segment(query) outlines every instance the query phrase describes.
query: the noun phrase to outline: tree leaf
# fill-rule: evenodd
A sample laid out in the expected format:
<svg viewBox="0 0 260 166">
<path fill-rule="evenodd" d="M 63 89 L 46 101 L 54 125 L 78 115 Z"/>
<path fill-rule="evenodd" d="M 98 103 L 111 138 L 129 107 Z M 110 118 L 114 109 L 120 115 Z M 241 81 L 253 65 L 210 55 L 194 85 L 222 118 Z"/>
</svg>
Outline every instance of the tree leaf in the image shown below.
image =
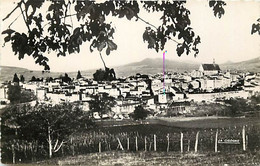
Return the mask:
<svg viewBox="0 0 260 166">
<path fill-rule="evenodd" d="M 110 49 L 111 48 L 107 47 L 106 52 L 107 55 L 110 55 Z"/>
<path fill-rule="evenodd" d="M 2 33 L 2 34 L 6 34 L 10 35 L 15 32 L 15 31 L 11 29 L 6 29 L 8 30 L 4 30 Z"/>
<path fill-rule="evenodd" d="M 5 37 L 4 40 L 5 42 L 9 42 L 11 39 L 11 35 L 10 37 L 9 35 Z"/>
<path fill-rule="evenodd" d="M 102 51 L 105 46 L 106 48 L 106 43 L 107 42 L 103 41 L 99 44 L 98 44 L 97 48 L 100 53 Z"/>
<path fill-rule="evenodd" d="M 111 40 L 109 40 L 107 41 L 109 49 L 112 51 L 117 49 L 117 45 Z"/>
<path fill-rule="evenodd" d="M 183 54 L 184 50 L 184 46 L 182 44 L 178 44 L 177 49 L 176 50 L 179 57 Z"/>
</svg>

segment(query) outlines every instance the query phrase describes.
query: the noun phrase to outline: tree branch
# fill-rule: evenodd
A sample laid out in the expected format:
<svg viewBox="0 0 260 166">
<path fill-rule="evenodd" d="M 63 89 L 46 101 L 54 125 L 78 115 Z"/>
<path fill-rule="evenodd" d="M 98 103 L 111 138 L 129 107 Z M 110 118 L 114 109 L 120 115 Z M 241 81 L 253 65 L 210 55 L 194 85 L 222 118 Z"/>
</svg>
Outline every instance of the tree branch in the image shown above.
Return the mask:
<svg viewBox="0 0 260 166">
<path fill-rule="evenodd" d="M 26 19 L 24 13 L 23 15 L 23 11 L 21 5 L 19 7 L 21 11 L 24 21 L 30 33 L 30 31 L 31 31 Z"/>
<path fill-rule="evenodd" d="M 21 3 L 20 1 L 15 8 L 4 18 L 3 19 L 2 21 L 4 21 L 10 17 L 15 10 L 19 7 L 20 7 Z"/>
<path fill-rule="evenodd" d="M 145 23 L 151 26 L 157 30 L 157 27 L 154 25 L 146 21 L 137 15 L 135 16 L 138 20 L 139 19 Z M 171 38 L 169 39 L 175 42 L 175 43 L 180 44 L 180 43 L 175 40 Z"/>
<path fill-rule="evenodd" d="M 69 14 L 71 15 L 66 15 L 63 17 L 60 18 L 63 19 L 67 17 L 70 17 L 72 20 L 71 16 L 76 16 L 78 14 Z"/>
<path fill-rule="evenodd" d="M 53 152 L 57 152 L 61 147 L 64 143 L 64 141 L 61 142 L 61 143 L 57 148 L 56 150 L 55 148 Z"/>
<path fill-rule="evenodd" d="M 72 29 L 73 31 L 73 24 L 72 17 L 70 17 Z M 71 3 L 69 8 L 70 16 L 72 16 L 71 13 Z M 76 15 L 76 14 L 75 13 L 75 15 Z"/>
<path fill-rule="evenodd" d="M 8 28 L 10 28 L 14 22 L 22 15 L 22 14 L 22 13 L 18 15 L 20 16 L 17 16 L 14 20 L 14 21 L 13 21 L 9 24 Z"/>
<path fill-rule="evenodd" d="M 69 14 L 71 15 L 67 15 L 63 17 L 60 18 L 63 19 L 67 17 L 70 17 L 71 21 L 72 30 L 73 28 L 72 16 L 75 16 L 77 14 Z M 51 23 L 49 22 L 47 23 L 42 27 L 44 28 L 49 24 Z"/>
<path fill-rule="evenodd" d="M 135 16 L 138 20 L 139 19 L 145 23 L 153 27 L 157 30 L 157 27 L 154 25 L 146 21 L 137 15 Z"/>
<path fill-rule="evenodd" d="M 58 144 L 58 137 L 56 141 L 53 149 L 57 149 L 56 148 Z"/>
<path fill-rule="evenodd" d="M 177 41 L 171 38 L 169 39 L 171 40 L 178 44 L 182 44 L 178 42 Z"/>
<path fill-rule="evenodd" d="M 65 12 L 64 23 L 65 25 L 67 13 L 69 4 L 70 4 L 70 0 L 67 5 L 66 3 L 65 5 L 65 9 L 66 7 L 64 14 Z"/>
<path fill-rule="evenodd" d="M 105 63 L 101 54 L 101 52 L 99 52 L 100 56 L 101 59 L 106 70 L 106 68 L 107 68 Z"/>
</svg>

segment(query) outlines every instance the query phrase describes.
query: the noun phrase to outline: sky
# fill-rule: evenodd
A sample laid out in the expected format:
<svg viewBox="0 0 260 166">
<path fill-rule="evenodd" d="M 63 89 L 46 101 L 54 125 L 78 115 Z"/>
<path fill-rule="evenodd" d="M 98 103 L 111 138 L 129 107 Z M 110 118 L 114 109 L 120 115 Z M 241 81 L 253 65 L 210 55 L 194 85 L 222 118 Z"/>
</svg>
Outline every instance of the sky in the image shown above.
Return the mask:
<svg viewBox="0 0 260 166">
<path fill-rule="evenodd" d="M 116 29 L 114 36 L 114 41 L 118 47 L 116 51 L 112 51 L 108 57 L 103 51 L 102 54 L 107 66 L 112 67 L 124 65 L 133 62 L 137 62 L 147 58 L 161 58 L 163 61 L 163 51 L 167 50 L 166 59 L 180 61 L 193 61 L 201 63 L 212 63 L 214 58 L 216 63 L 224 63 L 228 61 L 237 62 L 252 59 L 260 56 L 260 36 L 256 34 L 251 35 L 251 29 L 252 25 L 260 16 L 260 1 L 227 1 L 227 6 L 225 6 L 225 15 L 220 19 L 214 16 L 213 11 L 209 6 L 207 1 L 192 0 L 187 2 L 186 6 L 191 12 L 190 18 L 191 22 L 191 26 L 196 34 L 200 36 L 201 42 L 198 46 L 200 52 L 196 58 L 192 54 L 188 55 L 185 54 L 178 58 L 176 51 L 176 43 L 172 42 L 168 42 L 165 47 L 165 50 L 157 52 L 155 50 L 147 48 L 147 43 L 144 43 L 142 36 L 147 25 L 143 22 L 133 20 L 129 22 L 126 18 L 120 19 L 108 18 L 107 22 L 112 21 Z M 52 71 L 66 72 L 102 68 L 104 67 L 97 51 L 89 52 L 89 43 L 86 43 L 81 46 L 81 52 L 76 54 L 69 54 L 65 57 L 57 57 L 55 51 L 49 54 L 45 54 L 49 59 L 49 64 Z M 14 55 L 10 44 L 6 44 L 3 48 L 3 37 L 1 34 L 0 49 L 0 64 L 7 66 L 14 66 L 26 68 L 32 70 L 43 70 L 43 67 L 34 63 L 34 58 L 26 56 L 23 60 L 18 60 L 18 57 Z M 1 20 L 15 7 L 17 0 L 0 0 Z M 159 21 L 160 13 L 155 13 L 149 14 L 142 9 L 139 16 L 154 25 L 159 25 Z M 1 32 L 21 13 L 17 10 L 7 21 L 1 22 L 0 26 Z M 26 28 L 21 15 L 12 26 L 13 29 L 23 30 Z"/>
</svg>

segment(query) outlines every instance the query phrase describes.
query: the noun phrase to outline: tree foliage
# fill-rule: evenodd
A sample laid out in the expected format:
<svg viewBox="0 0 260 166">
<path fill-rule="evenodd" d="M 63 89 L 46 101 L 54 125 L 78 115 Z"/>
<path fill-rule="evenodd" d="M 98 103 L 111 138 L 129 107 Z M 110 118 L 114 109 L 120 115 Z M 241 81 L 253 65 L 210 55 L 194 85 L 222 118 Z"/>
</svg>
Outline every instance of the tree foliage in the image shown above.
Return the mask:
<svg viewBox="0 0 260 166">
<path fill-rule="evenodd" d="M 21 88 L 19 85 L 13 85 L 9 84 L 8 86 L 8 90 L 7 92 L 8 96 L 8 100 L 10 100 L 10 103 L 22 103 L 29 102 L 37 99 L 36 98 L 36 97 L 33 92 L 28 90 L 22 89 Z"/>
<path fill-rule="evenodd" d="M 251 96 L 250 100 L 252 104 L 260 106 L 260 94 L 258 94 L 260 93 L 256 94 L 252 96 Z"/>
<path fill-rule="evenodd" d="M 23 82 L 25 81 L 25 79 L 23 75 L 20 75 L 20 81 Z"/>
<path fill-rule="evenodd" d="M 30 81 L 36 81 L 36 77 L 34 76 L 33 75 Z"/>
<path fill-rule="evenodd" d="M 72 80 L 68 75 L 66 72 L 64 76 L 61 76 L 62 82 L 70 83 Z"/>
<path fill-rule="evenodd" d="M 145 110 L 147 109 L 144 109 L 142 105 L 138 105 L 140 106 L 136 106 L 134 112 L 131 114 L 129 115 L 135 120 L 142 120 L 146 119 L 149 114 L 149 111 Z"/>
<path fill-rule="evenodd" d="M 30 81 L 31 82 L 42 82 L 43 80 L 43 78 L 37 78 L 34 76 L 33 75 Z"/>
<path fill-rule="evenodd" d="M 246 112 L 254 111 L 256 109 L 256 105 L 252 104 L 247 100 L 242 98 L 232 98 L 228 100 L 223 101 L 227 104 L 227 105 L 229 112 L 230 110 L 230 116 L 231 114 L 233 116 L 238 115 L 242 113 L 242 114 Z"/>
<path fill-rule="evenodd" d="M 257 23 L 252 24 L 251 34 L 258 33 L 260 36 L 260 17 L 258 20 L 257 18 Z"/>
<path fill-rule="evenodd" d="M 76 77 L 76 79 L 78 79 L 82 78 L 81 72 L 79 70 Z"/>
<path fill-rule="evenodd" d="M 96 71 L 93 75 L 94 80 L 97 81 L 111 81 L 116 79 L 116 75 L 114 71 L 114 69 L 110 69 L 106 67 L 105 69 L 107 70 L 104 70 L 100 69 L 96 70 Z"/>
<path fill-rule="evenodd" d="M 19 79 L 16 73 L 15 73 L 13 78 L 13 82 L 18 83 L 19 83 L 20 80 Z"/>
<path fill-rule="evenodd" d="M 8 97 L 8 101 L 9 99 L 11 103 L 19 103 L 21 98 L 21 87 L 18 85 L 13 85 L 9 84 L 8 87 L 8 92 L 7 90 Z"/>
<path fill-rule="evenodd" d="M 42 7 L 47 2 L 43 0 L 20 0 L 15 7 L 3 20 L 8 19 L 16 10 L 20 9 L 26 26 L 28 30 L 23 31 L 19 31 L 12 27 L 13 22 L 1 33 L 6 35 L 4 39 L 5 43 L 11 42 L 13 52 L 17 55 L 19 60 L 24 58 L 26 55 L 31 56 L 35 59 L 35 63 L 44 66 L 44 70 L 49 70 L 48 59 L 45 52 L 56 51 L 58 56 L 65 56 L 72 53 L 80 52 L 80 46 L 85 42 L 89 42 L 91 52 L 95 49 L 100 52 L 105 51 L 108 56 L 112 50 L 117 50 L 117 44 L 113 41 L 113 37 L 115 30 L 111 23 L 106 23 L 107 17 L 126 18 L 129 20 L 142 21 L 148 25 L 143 34 L 143 41 L 148 43 L 148 48 L 155 49 L 157 52 L 164 49 L 166 43 L 171 40 L 177 42 L 177 52 L 179 57 L 186 52 L 187 55 L 194 51 L 195 57 L 199 52 L 197 46 L 200 42 L 200 37 L 196 36 L 191 26 L 190 11 L 185 7 L 186 1 L 144 1 L 138 2 L 134 0 L 126 1 L 107 1 L 100 3 L 93 1 L 71 0 L 52 0 L 48 1 L 48 6 L 47 11 L 43 11 Z M 154 26 L 142 18 L 140 18 L 139 13 L 141 8 L 149 12 L 161 12 L 160 22 L 162 23 L 158 26 Z M 209 1 L 209 5 L 213 10 L 215 16 L 221 17 L 224 13 L 223 7 L 226 3 L 222 1 Z M 73 25 L 73 20 L 77 19 L 78 23 Z"/>
<path fill-rule="evenodd" d="M 31 142 L 37 140 L 38 146 L 42 145 L 46 147 L 47 154 L 51 157 L 53 153 L 57 152 L 65 143 L 69 138 L 70 135 L 80 130 L 85 130 L 93 126 L 93 122 L 89 119 L 89 115 L 81 109 L 78 105 L 66 103 L 62 104 L 54 105 L 41 104 L 33 106 L 28 104 L 20 105 L 11 105 L 5 109 L 2 115 L 2 125 L 7 129 L 14 125 L 18 129 L 15 139 L 20 140 L 25 140 Z M 9 130 L 3 130 L 3 134 L 6 138 L 11 134 Z"/>
<path fill-rule="evenodd" d="M 51 77 L 47 77 L 46 80 L 46 82 L 52 82 L 54 79 Z"/>
<path fill-rule="evenodd" d="M 114 97 L 110 96 L 106 93 L 105 93 L 101 95 L 97 95 L 93 96 L 93 99 L 89 102 L 89 106 L 90 110 L 92 113 L 97 112 L 98 112 L 100 117 L 102 118 L 104 114 L 111 113 L 112 109 L 116 104 Z"/>
</svg>

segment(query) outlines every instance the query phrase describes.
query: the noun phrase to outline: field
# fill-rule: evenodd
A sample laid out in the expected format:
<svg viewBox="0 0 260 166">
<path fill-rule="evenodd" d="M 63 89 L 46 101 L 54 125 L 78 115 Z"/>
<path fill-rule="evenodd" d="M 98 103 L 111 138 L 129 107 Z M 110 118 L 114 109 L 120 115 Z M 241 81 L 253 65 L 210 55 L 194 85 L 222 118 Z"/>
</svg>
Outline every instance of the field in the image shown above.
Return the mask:
<svg viewBox="0 0 260 166">
<path fill-rule="evenodd" d="M 27 156 L 23 156 L 23 152 L 16 151 L 17 157 L 23 158 L 22 163 L 31 163 L 31 157 L 36 157 L 35 164 L 52 165 L 58 164 L 63 165 L 155 165 L 221 165 L 225 164 L 242 165 L 260 165 L 260 121 L 256 118 L 229 118 L 209 117 L 200 118 L 170 118 L 150 119 L 143 121 L 133 121 L 129 120 L 121 121 L 99 121 L 96 128 L 80 133 L 74 134 L 61 150 L 55 154 L 54 158 L 50 160 L 41 157 L 45 149 L 38 149 L 34 156 L 31 156 L 28 150 Z M 216 134 L 219 140 L 224 140 L 228 139 L 237 140 L 239 144 L 223 144 L 219 143 L 217 147 L 217 152 L 215 152 L 215 148 Z M 246 142 L 246 151 L 243 151 L 242 129 L 245 128 Z M 11 150 L 4 155 L 12 156 Z M 195 142 L 198 141 L 197 148 Z M 11 157 L 7 162 L 10 163 Z"/>
<path fill-rule="evenodd" d="M 218 128 L 234 126 L 253 125 L 255 125 L 260 126 L 260 122 L 258 117 L 255 118 L 251 117 L 252 118 L 234 117 L 235 118 L 229 117 L 210 116 L 208 117 L 181 117 L 161 118 L 155 118 L 149 119 L 142 121 L 123 120 L 119 121 L 114 120 L 98 121 L 97 120 L 97 124 L 101 127 L 123 126 L 135 125 L 142 124 L 158 124 L 166 126 L 178 127 L 183 128 Z"/>
<path fill-rule="evenodd" d="M 255 166 L 260 164 L 260 153 L 253 154 L 249 153 L 238 153 L 234 154 L 218 153 L 198 154 L 192 153 L 187 153 L 183 154 L 170 152 L 171 153 L 155 152 L 138 152 L 134 153 L 113 151 L 114 152 L 94 153 L 86 155 L 80 155 L 73 157 L 59 158 L 36 163 L 33 164 L 37 165 L 76 165 L 97 166 L 95 165 L 104 166 L 148 166 L 152 165 L 156 166 L 161 165 L 163 166 L 172 165 L 176 166 L 181 165 L 189 166 L 210 165 L 223 165 L 227 164 L 229 166 L 237 166 L 242 165 Z"/>
</svg>

